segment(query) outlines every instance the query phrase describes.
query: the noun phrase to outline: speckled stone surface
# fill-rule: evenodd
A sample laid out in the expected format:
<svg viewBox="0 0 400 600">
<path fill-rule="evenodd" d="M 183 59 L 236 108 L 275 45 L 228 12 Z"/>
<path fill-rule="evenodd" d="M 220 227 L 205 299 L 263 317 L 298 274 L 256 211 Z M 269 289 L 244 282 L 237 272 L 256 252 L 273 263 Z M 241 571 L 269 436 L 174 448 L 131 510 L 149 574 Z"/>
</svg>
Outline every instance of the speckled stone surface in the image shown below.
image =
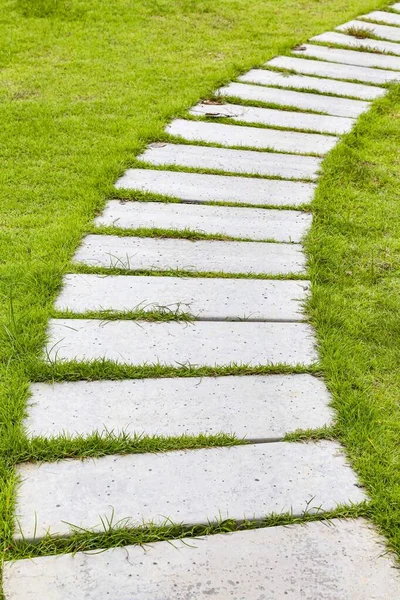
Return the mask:
<svg viewBox="0 0 400 600">
<path fill-rule="evenodd" d="M 110 518 L 113 513 L 113 523 L 129 517 L 131 525 L 149 522 L 162 523 L 167 519 L 188 524 L 206 523 L 210 520 L 230 518 L 262 518 L 268 514 L 294 511 L 293 515 L 301 515 L 306 509 L 311 512 L 334 509 L 339 504 L 356 503 L 364 500 L 366 496 L 357 484 L 356 476 L 346 462 L 339 444 L 327 440 L 316 443 L 296 443 L 284 442 L 170 452 L 155 454 L 150 453 L 119 456 L 108 456 L 97 459 L 79 460 L 65 460 L 57 463 L 23 464 L 17 468 L 20 481 L 15 512 L 23 535 L 30 540 L 36 531 L 39 537 L 49 530 L 55 534 L 69 534 L 71 525 L 102 531 L 100 516 Z"/>
<path fill-rule="evenodd" d="M 321 159 L 309 156 L 301 156 L 290 154 L 282 154 L 271 152 L 262 152 L 251 150 L 244 150 L 221 148 L 206 146 L 178 144 L 171 144 L 167 143 L 163 145 L 154 145 L 147 148 L 144 153 L 139 156 L 138 160 L 154 165 L 177 166 L 202 169 L 217 170 L 231 173 L 278 177 L 289 179 L 304 179 L 315 180 L 321 163 Z"/>
<path fill-rule="evenodd" d="M 281 89 L 241 83 L 231 83 L 218 91 L 222 96 L 231 97 L 233 96 L 241 99 L 257 101 L 276 104 L 289 107 L 293 106 L 302 110 L 310 110 L 332 115 L 355 118 L 367 110 L 370 106 L 369 102 L 358 100 L 320 95 L 320 94 L 300 92 L 286 89 Z M 274 62 L 278 59 L 274 59 L 267 64 L 275 67 Z"/>
<path fill-rule="evenodd" d="M 286 127 L 292 129 L 308 130 L 321 133 L 340 134 L 346 133 L 351 130 L 355 122 L 353 118 L 333 116 L 296 111 L 271 109 L 237 104 L 222 103 L 216 104 L 199 103 L 194 108 L 189 111 L 192 116 L 204 116 L 216 118 L 220 117 L 227 118 L 234 122 L 254 123 L 279 127 Z M 311 184 L 303 184 L 297 183 L 297 185 L 313 185 Z M 280 181 L 281 184 L 290 182 Z M 245 181 L 249 181 L 248 177 Z M 250 180 L 253 182 L 258 180 Z"/>
<path fill-rule="evenodd" d="M 310 227 L 312 220 L 312 214 L 293 210 L 255 209 L 257 208 L 209 206 L 172 203 L 146 202 L 129 202 L 118 200 L 113 200 L 108 202 L 103 212 L 95 221 L 96 225 L 112 226 L 123 229 L 150 228 L 155 228 L 178 231 L 190 230 L 195 232 L 216 235 L 220 234 L 241 239 L 258 240 L 272 240 L 282 242 L 292 242 L 299 243 Z"/>
<path fill-rule="evenodd" d="M 330 151 L 336 144 L 338 139 L 332 136 L 262 128 L 250 127 L 186 120 L 176 118 L 166 129 L 167 133 L 175 136 L 179 136 L 189 141 L 196 141 L 219 144 L 224 146 L 239 147 L 239 146 L 273 150 L 298 154 L 314 154 L 323 155 Z"/>
<path fill-rule="evenodd" d="M 392 555 L 385 553 L 383 540 L 363 519 L 353 520 L 332 520 L 329 525 L 324 522 L 312 522 L 305 526 L 298 525 L 260 529 L 179 541 L 154 543 L 145 547 L 133 546 L 92 553 L 80 553 L 45 557 L 5 563 L 4 585 L 6 600 L 183 600 L 197 600 L 210 597 L 220 600 L 366 600 L 393 600 L 400 597 L 399 573 Z"/>
<path fill-rule="evenodd" d="M 268 243 L 256 242 L 202 240 L 196 241 L 182 239 L 126 237 L 99 235 L 88 235 L 84 239 L 74 258 L 75 262 L 82 263 L 92 266 L 114 267 L 132 270 L 172 270 L 176 269 L 192 272 L 220 272 L 236 274 L 286 274 L 290 273 L 301 274 L 305 273 L 305 257 L 299 244 Z"/>
<path fill-rule="evenodd" d="M 157 322 L 122 320 L 108 321 L 92 319 L 51 319 L 48 330 L 49 339 L 45 354 L 49 361 L 109 359 L 124 364 L 142 365 L 147 364 L 160 364 L 178 367 L 183 365 L 202 366 L 228 365 L 235 363 L 254 366 L 283 363 L 289 365 L 309 365 L 317 361 L 317 356 L 312 328 L 307 323 L 241 322 L 220 322 L 212 321 L 182 322 Z"/>
<path fill-rule="evenodd" d="M 110 381 L 82 381 L 50 384 L 38 383 L 30 385 L 32 396 L 29 402 L 29 415 L 24 424 L 31 436 L 53 436 L 65 433 L 69 435 L 89 435 L 95 431 L 106 431 L 169 436 L 230 433 L 249 440 L 280 440 L 286 433 L 301 429 L 318 428 L 332 423 L 333 412 L 329 407 L 330 397 L 323 381 L 307 374 L 261 376 L 174 378 Z"/>
<path fill-rule="evenodd" d="M 216 202 L 243 203 L 257 205 L 291 205 L 296 206 L 310 202 L 313 196 L 315 185 L 311 183 L 277 180 L 271 180 L 243 177 L 181 172 L 177 171 L 166 171 L 146 169 L 128 169 L 125 173 L 116 183 L 116 189 L 131 189 L 174 197 L 189 203 Z M 338 127 L 342 126 L 341 122 Z"/>
<path fill-rule="evenodd" d="M 69 310 L 76 313 L 83 313 L 89 311 L 112 310 L 116 311 L 135 310 L 150 311 L 159 310 L 172 313 L 189 313 L 197 320 L 299 321 L 304 319 L 302 304 L 306 299 L 309 286 L 308 281 L 219 278 L 136 276 L 111 276 L 84 274 L 67 274 L 64 279 L 64 287 L 56 301 L 55 307 L 59 310 Z"/>
</svg>

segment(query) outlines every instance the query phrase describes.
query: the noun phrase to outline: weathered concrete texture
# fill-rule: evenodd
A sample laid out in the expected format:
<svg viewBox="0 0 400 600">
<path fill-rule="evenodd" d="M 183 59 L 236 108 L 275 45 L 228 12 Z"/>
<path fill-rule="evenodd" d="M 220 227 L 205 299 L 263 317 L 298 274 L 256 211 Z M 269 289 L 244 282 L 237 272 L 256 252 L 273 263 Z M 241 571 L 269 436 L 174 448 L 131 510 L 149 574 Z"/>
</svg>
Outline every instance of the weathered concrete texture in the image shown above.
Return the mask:
<svg viewBox="0 0 400 600">
<path fill-rule="evenodd" d="M 244 239 L 271 240 L 286 242 L 300 242 L 311 225 L 312 219 L 311 214 L 292 210 L 272 210 L 238 207 L 226 207 L 172 203 L 140 202 L 113 200 L 108 202 L 104 211 L 95 221 L 97 225 L 114 226 L 122 229 L 149 228 L 157 228 L 178 231 L 190 230 L 198 233 L 215 234 L 221 234 Z"/>
<path fill-rule="evenodd" d="M 310 57 L 337 63 L 362 66 L 367 67 L 375 67 L 383 69 L 387 69 L 400 70 L 400 58 L 380 54 L 372 52 L 362 52 L 351 50 L 341 49 L 309 44 L 304 44 L 301 50 L 293 50 L 294 54 Z M 395 81 L 400 80 L 400 73 L 393 72 L 389 74 L 390 80 Z"/>
<path fill-rule="evenodd" d="M 196 538 L 188 538 L 181 541 L 155 543 L 146 547 L 130 546 L 100 552 L 71 554 L 28 559 L 5 563 L 4 588 L 6 600 L 122 600 L 196 600 L 210 597 L 220 600 L 283 600 L 379 600 L 394 600 L 400 597 L 400 579 L 394 556 L 386 552 L 384 541 L 364 519 L 350 520 L 335 520 L 328 523 L 319 521 L 301 525 L 274 527 Z"/>
<path fill-rule="evenodd" d="M 240 82 L 253 83 L 270 86 L 274 85 L 287 88 L 294 88 L 316 90 L 323 93 L 331 93 L 340 96 L 352 96 L 356 98 L 367 100 L 373 100 L 385 94 L 385 90 L 372 86 L 343 82 L 333 81 L 330 79 L 319 78 L 293 74 L 289 73 L 281 73 L 264 69 L 253 69 L 238 78 Z M 325 41 L 324 36 L 334 35 L 335 36 L 341 34 L 324 34 L 321 36 L 316 36 L 313 40 Z M 341 37 L 352 39 L 349 35 Z M 357 41 L 357 38 L 353 38 Z"/>
<path fill-rule="evenodd" d="M 247 84 L 237 83 L 231 83 L 218 91 L 222 96 L 231 97 L 236 97 L 252 101 L 257 101 L 285 106 L 291 106 L 299 108 L 303 110 L 310 110 L 332 115 L 347 117 L 357 117 L 364 112 L 369 109 L 369 102 L 344 98 L 325 96 L 313 93 L 308 93 L 300 92 L 284 89 L 270 88 Z M 266 64 L 273 65 L 273 60 Z"/>
<path fill-rule="evenodd" d="M 339 117 L 285 110 L 280 110 L 237 105 L 238 104 L 220 104 L 212 105 L 205 103 L 200 103 L 190 110 L 190 114 L 197 116 L 202 115 L 216 117 L 227 117 L 234 121 L 250 123 L 257 123 L 265 125 L 295 129 L 315 131 L 323 133 L 340 134 L 346 133 L 351 130 L 354 124 L 354 120 L 350 118 Z"/>
<path fill-rule="evenodd" d="M 369 50 L 376 50 L 385 53 L 390 53 L 396 55 L 400 55 L 400 44 L 386 41 L 382 41 L 368 38 L 363 38 L 361 39 L 356 37 L 335 32 L 327 32 L 310 39 L 313 41 L 330 44 L 337 44 L 337 45 L 354 47 Z M 379 90 L 378 88 L 377 92 L 381 94 L 385 94 L 385 90 Z"/>
<path fill-rule="evenodd" d="M 72 524 L 86 529 L 103 530 L 99 517 L 113 518 L 114 524 L 129 517 L 132 525 L 151 522 L 163 523 L 167 517 L 174 522 L 192 524 L 218 519 L 262 518 L 272 513 L 292 512 L 300 516 L 306 509 L 310 512 L 333 510 L 338 504 L 357 503 L 367 498 L 358 486 L 355 475 L 346 462 L 338 443 L 326 441 L 316 443 L 290 443 L 286 442 L 171 452 L 158 454 L 116 455 L 83 461 L 67 460 L 58 463 L 22 464 L 17 469 L 20 480 L 15 513 L 23 536 L 31 540 L 35 534 L 40 538 L 49 531 L 54 534 L 70 534 Z"/>
<path fill-rule="evenodd" d="M 55 304 L 56 309 L 82 313 L 89 311 L 112 310 L 116 311 L 135 310 L 151 311 L 158 310 L 174 313 L 189 313 L 199 320 L 299 321 L 303 319 L 302 303 L 306 300 L 309 285 L 308 281 L 213 278 L 204 278 L 141 276 L 113 276 L 77 274 L 67 274 L 64 279 L 64 287 Z"/>
<path fill-rule="evenodd" d="M 199 141 L 220 144 L 226 146 L 237 147 L 241 146 L 248 147 L 303 154 L 316 154 L 323 155 L 330 151 L 336 144 L 338 139 L 332 136 L 262 128 L 251 127 L 175 119 L 166 129 L 167 133 L 178 136 L 190 141 Z"/>
<path fill-rule="evenodd" d="M 216 322 L 200 321 L 192 323 L 181 322 L 115 321 L 103 321 L 92 319 L 52 319 L 49 324 L 49 341 L 46 348 L 46 358 L 52 361 L 108 359 L 118 363 L 135 365 L 154 364 L 168 365 L 178 367 L 183 365 L 200 366 L 223 366 L 235 363 L 253 366 L 284 363 L 290 365 L 302 364 L 309 365 L 317 361 L 317 354 L 314 342 L 313 331 L 310 326 L 304 323 L 248 322 Z"/>
<path fill-rule="evenodd" d="M 232 433 L 250 440 L 280 440 L 286 433 L 301 429 L 318 428 L 332 423 L 333 412 L 329 407 L 329 395 L 323 381 L 308 375 L 271 375 L 260 376 L 147 379 L 115 381 L 72 382 L 55 384 L 32 384 L 28 418 L 24 423 L 30 435 L 51 437 L 64 433 L 71 435 L 90 435 L 93 431 L 168 436 Z"/>
<path fill-rule="evenodd" d="M 318 60 L 304 59 L 293 57 L 284 56 L 275 58 L 266 63 L 269 66 L 280 68 L 293 69 L 299 73 L 341 79 L 357 80 L 358 81 L 377 84 L 384 84 L 392 80 L 397 74 L 393 72 L 380 69 L 325 62 Z M 339 91 L 341 86 L 342 82 L 338 80 L 337 85 Z"/>
<path fill-rule="evenodd" d="M 400 26 L 400 16 L 390 12 L 378 11 L 374 11 L 360 17 L 363 19 L 368 20 L 385 23 L 397 26 Z M 364 27 L 369 25 L 364 24 Z"/>
<path fill-rule="evenodd" d="M 355 28 L 368 29 L 372 34 L 384 39 L 395 41 L 400 41 L 400 28 L 396 27 L 392 27 L 383 25 L 379 25 L 374 23 L 356 20 L 353 20 L 335 28 L 346 33 L 349 28 Z"/>
<path fill-rule="evenodd" d="M 116 182 L 116 188 L 123 189 L 135 189 L 146 192 L 176 197 L 183 201 L 197 203 L 214 201 L 236 203 L 245 203 L 257 205 L 290 205 L 297 206 L 311 201 L 315 188 L 315 184 L 298 182 L 249 178 L 229 176 L 144 169 L 130 169 Z M 337 123 L 337 127 L 345 127 L 346 124 Z M 347 127 L 351 128 L 352 122 Z"/>
<path fill-rule="evenodd" d="M 182 239 L 126 237 L 97 235 L 87 235 L 75 255 L 75 262 L 82 263 L 92 266 L 115 267 L 120 269 L 157 271 L 176 269 L 191 272 L 207 272 L 241 274 L 303 274 L 305 270 L 305 257 L 299 244 L 282 244 L 255 242 L 231 242 L 210 240 L 194 241 Z"/>
<path fill-rule="evenodd" d="M 153 165 L 170 165 L 194 168 L 217 170 L 233 173 L 278 177 L 293 179 L 306 179 L 315 180 L 322 160 L 314 157 L 288 154 L 219 148 L 203 146 L 195 146 L 176 144 L 166 144 L 161 147 L 150 146 L 138 159 Z"/>
</svg>

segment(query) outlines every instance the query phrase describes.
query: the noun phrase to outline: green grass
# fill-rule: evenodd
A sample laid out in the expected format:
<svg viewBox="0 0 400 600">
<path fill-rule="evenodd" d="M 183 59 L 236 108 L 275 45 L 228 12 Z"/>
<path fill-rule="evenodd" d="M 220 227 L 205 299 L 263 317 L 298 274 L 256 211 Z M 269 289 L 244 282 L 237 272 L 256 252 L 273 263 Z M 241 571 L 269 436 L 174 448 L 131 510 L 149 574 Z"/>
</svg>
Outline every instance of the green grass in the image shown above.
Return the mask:
<svg viewBox="0 0 400 600">
<path fill-rule="evenodd" d="M 371 111 L 360 118 L 355 129 L 326 159 L 313 207 L 314 221 L 306 246 L 310 261 L 310 277 L 312 284 L 312 296 L 308 309 L 309 315 L 316 328 L 319 341 L 321 365 L 338 414 L 337 433 L 371 499 L 371 517 L 388 538 L 391 547 L 400 553 L 400 405 L 399 401 L 400 377 L 398 366 L 400 359 L 400 169 L 400 87 L 393 86 L 389 96 L 376 102 Z"/>
<path fill-rule="evenodd" d="M 165 0 L 0 0 L 2 31 L 0 51 L 0 153 L 1 157 L 0 196 L 0 538 L 5 557 L 19 556 L 11 538 L 15 490 L 14 467 L 27 443 L 20 425 L 25 411 L 30 376 L 40 375 L 63 379 L 107 375 L 108 365 L 66 365 L 50 368 L 46 374 L 37 367 L 45 338 L 45 329 L 64 273 L 69 271 L 70 259 L 93 218 L 113 194 L 115 181 L 149 142 L 161 138 L 166 122 L 251 67 L 259 66 L 277 54 L 288 53 L 294 45 L 385 3 L 377 0 Z M 318 219 L 309 242 L 312 265 L 315 292 L 311 314 L 319 329 L 325 371 L 339 411 L 340 434 L 372 498 L 373 518 L 387 533 L 393 546 L 399 549 L 400 495 L 395 475 L 398 464 L 397 348 L 396 331 L 398 251 L 396 216 L 399 127 L 397 112 L 400 101 L 395 92 L 391 103 L 380 103 L 389 112 L 363 118 L 362 125 L 329 160 L 315 207 Z M 81 547 L 105 545 L 105 538 L 86 535 Z M 35 545 L 36 553 L 51 552 L 51 544 L 68 547 L 66 540 Z M 143 368 L 141 377 L 155 372 Z M 336 221 L 339 208 L 343 220 Z"/>
</svg>

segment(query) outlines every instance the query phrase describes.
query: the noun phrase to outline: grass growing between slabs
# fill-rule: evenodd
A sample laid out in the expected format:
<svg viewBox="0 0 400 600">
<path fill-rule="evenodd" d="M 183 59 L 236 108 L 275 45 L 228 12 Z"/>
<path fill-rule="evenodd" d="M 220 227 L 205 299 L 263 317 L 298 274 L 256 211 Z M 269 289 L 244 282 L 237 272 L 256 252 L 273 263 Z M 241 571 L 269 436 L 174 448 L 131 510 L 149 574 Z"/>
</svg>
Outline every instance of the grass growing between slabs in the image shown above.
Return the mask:
<svg viewBox="0 0 400 600">
<path fill-rule="evenodd" d="M 211 0 L 110 0 L 0 0 L 0 16 L 3 31 L 0 48 L 0 114 L 2 118 L 0 141 L 2 167 L 0 181 L 0 539 L 4 557 L 13 557 L 12 526 L 15 491 L 14 466 L 27 442 L 20 427 L 26 405 L 32 363 L 40 354 L 44 343 L 46 325 L 64 273 L 69 270 L 69 262 L 84 232 L 112 194 L 114 181 L 129 167 L 148 142 L 158 139 L 168 121 L 250 67 L 259 66 L 274 55 L 288 52 L 293 45 L 386 3 L 376 0 L 224 0 L 216 3 Z"/>
<path fill-rule="evenodd" d="M 354 467 L 371 500 L 370 513 L 373 520 L 387 537 L 391 547 L 400 553 L 400 369 L 400 85 L 392 88 L 388 96 L 375 104 L 371 111 L 360 118 L 355 129 L 326 159 L 313 205 L 314 221 L 306 245 L 310 263 L 310 277 L 312 284 L 312 297 L 309 303 L 309 315 L 315 327 L 320 345 L 321 366 L 334 401 L 338 417 L 336 429 Z"/>
</svg>

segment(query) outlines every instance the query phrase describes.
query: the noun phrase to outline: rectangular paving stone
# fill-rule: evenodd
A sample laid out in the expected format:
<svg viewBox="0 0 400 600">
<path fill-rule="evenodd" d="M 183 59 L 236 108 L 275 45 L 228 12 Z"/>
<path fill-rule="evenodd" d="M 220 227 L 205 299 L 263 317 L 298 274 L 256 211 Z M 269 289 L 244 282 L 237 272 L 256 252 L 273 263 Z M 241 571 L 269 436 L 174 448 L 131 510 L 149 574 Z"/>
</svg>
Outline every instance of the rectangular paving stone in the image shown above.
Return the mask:
<svg viewBox="0 0 400 600">
<path fill-rule="evenodd" d="M 351 35 L 347 35 L 335 32 L 327 32 L 310 39 L 313 41 L 330 44 L 334 44 L 359 48 L 364 48 L 368 50 L 375 49 L 380 52 L 389 53 L 396 55 L 400 55 L 400 44 L 367 38 L 363 38 L 361 39 Z M 383 95 L 386 91 L 377 89 L 379 90 L 376 91 Z"/>
<path fill-rule="evenodd" d="M 97 600 L 174 600 L 208 598 L 242 600 L 298 600 L 302 598 L 312 600 L 363 600 L 367 598 L 377 600 L 393 600 L 400 597 L 400 582 L 395 557 L 387 552 L 384 539 L 376 533 L 371 524 L 362 519 L 352 520 L 333 519 L 328 523 L 319 521 L 301 525 L 272 527 L 165 542 L 159 542 L 143 547 L 135 545 L 101 551 L 83 552 L 5 562 L 3 581 L 6 600 Z"/>
<path fill-rule="evenodd" d="M 337 116 L 357 118 L 361 114 L 370 108 L 369 102 L 344 98 L 325 96 L 313 93 L 306 93 L 283 89 L 264 87 L 256 85 L 237 83 L 234 82 L 218 90 L 222 96 L 231 97 L 236 97 L 251 101 L 257 101 L 285 106 L 291 106 L 299 108 L 303 110 L 309 110 Z M 274 64 L 271 60 L 268 64 Z"/>
<path fill-rule="evenodd" d="M 390 9 L 397 11 L 400 11 L 400 3 L 396 3 L 392 5 L 391 4 Z"/>
<path fill-rule="evenodd" d="M 16 469 L 20 480 L 15 513 L 21 533 L 16 529 L 16 537 L 32 539 L 35 534 L 39 538 L 48 532 L 68 535 L 71 531 L 71 524 L 88 529 L 103 530 L 99 517 L 112 518 L 114 524 L 127 519 L 132 526 L 150 522 L 161 524 L 168 518 L 173 522 L 189 524 L 204 523 L 216 519 L 261 519 L 272 513 L 292 512 L 298 516 L 306 510 L 313 512 L 333 510 L 338 504 L 357 503 L 367 498 L 357 484 L 356 477 L 346 461 L 339 444 L 329 441 L 315 443 L 290 443 L 286 442 L 182 451 L 155 454 L 151 453 L 121 456 L 115 455 L 86 460 L 65 460 L 57 463 L 23 464 Z"/>
<path fill-rule="evenodd" d="M 113 226 L 123 229 L 148 228 L 157 228 L 178 231 L 188 230 L 209 234 L 221 234 L 244 239 L 271 240 L 286 242 L 300 242 L 311 225 L 312 219 L 312 214 L 293 210 L 273 210 L 239 207 L 227 207 L 171 203 L 143 202 L 113 200 L 108 202 L 102 215 L 96 218 L 95 223 L 100 226 Z"/>
<path fill-rule="evenodd" d="M 191 272 L 220 272 L 236 274 L 301 274 L 305 272 L 305 258 L 300 245 L 294 244 L 251 242 L 232 242 L 209 240 L 193 241 L 184 239 L 152 238 L 89 235 L 84 238 L 81 246 L 75 254 L 75 262 L 93 266 L 134 270 L 172 270 L 176 269 Z"/>
<path fill-rule="evenodd" d="M 339 134 L 346 133 L 351 130 L 354 124 L 354 119 L 341 117 L 299 112 L 299 111 L 280 110 L 238 105 L 236 104 L 218 104 L 210 105 L 206 103 L 200 103 L 188 112 L 196 117 L 202 115 L 210 117 L 227 117 L 235 121 L 251 123 L 257 123 L 279 127 L 284 127 L 292 129 L 311 130 L 324 133 Z"/>
<path fill-rule="evenodd" d="M 196 203 L 215 201 L 216 202 L 245 203 L 256 205 L 275 205 L 279 206 L 290 205 L 296 206 L 308 203 L 312 200 L 316 184 L 290 181 L 270 180 L 231 176 L 154 170 L 148 169 L 128 169 L 125 173 L 116 183 L 116 189 L 135 189 L 145 192 L 160 194 L 175 197 L 185 202 Z"/>
<path fill-rule="evenodd" d="M 278 177 L 293 179 L 306 179 L 315 180 L 322 160 L 314 157 L 246 150 L 242 150 L 175 144 L 166 144 L 161 147 L 150 146 L 138 159 L 153 165 L 170 165 L 193 168 L 217 170 L 234 173 Z"/>
<path fill-rule="evenodd" d="M 287 88 L 294 88 L 316 90 L 320 92 L 336 94 L 339 96 L 352 96 L 356 98 L 367 100 L 372 100 L 385 94 L 385 90 L 372 86 L 357 84 L 346 82 L 339 82 L 328 79 L 291 74 L 292 73 L 281 73 L 264 69 L 253 69 L 237 79 L 242 82 L 253 83 L 270 86 L 274 85 Z M 319 40 L 319 38 L 329 35 L 341 35 L 339 34 L 324 34 L 321 36 L 316 36 L 313 40 L 325 41 L 323 39 Z M 351 36 L 342 36 L 346 38 Z"/>
<path fill-rule="evenodd" d="M 380 54 L 372 52 L 363 52 L 351 50 L 341 49 L 309 44 L 304 44 L 301 50 L 293 50 L 294 54 L 300 55 L 343 64 L 356 65 L 367 67 L 375 67 L 383 69 L 387 69 L 400 70 L 400 58 Z M 400 73 L 394 73 L 390 75 L 393 81 L 398 81 L 400 78 Z"/>
<path fill-rule="evenodd" d="M 379 25 L 374 23 L 356 20 L 352 20 L 335 28 L 346 33 L 349 28 L 360 28 L 364 30 L 367 29 L 374 35 L 380 38 L 395 41 L 400 41 L 400 28 L 396 27 L 392 27 L 383 25 Z"/>
<path fill-rule="evenodd" d="M 77 274 L 67 274 L 64 279 L 64 287 L 55 304 L 56 309 L 82 313 L 88 311 L 111 310 L 117 311 L 134 310 L 142 310 L 146 311 L 163 310 L 173 313 L 190 313 L 198 320 L 209 320 L 298 321 L 303 320 L 302 304 L 306 299 L 309 286 L 308 281 L 213 278 L 204 278 L 141 276 L 112 276 Z"/>
<path fill-rule="evenodd" d="M 293 69 L 299 73 L 328 77 L 338 79 L 345 79 L 377 84 L 384 84 L 392 80 L 398 76 L 395 72 L 375 68 L 371 68 L 353 65 L 324 62 L 320 60 L 304 59 L 286 56 L 284 57 L 276 57 L 265 64 L 279 68 Z M 342 82 L 338 80 L 337 85 L 339 90 Z"/>
<path fill-rule="evenodd" d="M 52 319 L 49 324 L 48 339 L 45 356 L 50 361 L 107 359 L 118 363 L 136 365 L 154 364 L 169 365 L 176 367 L 184 365 L 199 366 L 223 366 L 235 363 L 254 366 L 283 363 L 289 365 L 310 365 L 318 360 L 312 328 L 307 323 L 257 322 L 233 322 L 199 321 L 190 323 L 173 321 L 167 322 L 157 322 L 122 320 L 108 321 L 92 319 Z"/>
<path fill-rule="evenodd" d="M 169 134 L 182 137 L 187 140 L 221 144 L 225 146 L 241 146 L 295 153 L 324 155 L 334 147 L 338 141 L 337 137 L 323 135 L 243 126 L 176 119 L 165 129 Z"/>
<path fill-rule="evenodd" d="M 329 407 L 330 398 L 324 383 L 319 379 L 306 374 L 299 375 L 241 376 L 189 378 L 171 378 L 111 381 L 73 382 L 49 384 L 38 383 L 31 386 L 32 397 L 29 402 L 29 415 L 24 424 L 31 436 L 55 436 L 64 433 L 68 435 L 89 435 L 95 431 L 120 433 L 169 436 L 233 433 L 239 437 L 254 441 L 269 441 L 282 439 L 285 434 L 300 429 L 318 428 L 332 423 L 333 412 Z"/>
<path fill-rule="evenodd" d="M 390 12 L 378 11 L 373 11 L 369 13 L 360 17 L 362 19 L 386 23 L 391 25 L 400 26 L 400 15 L 395 14 Z"/>
</svg>

